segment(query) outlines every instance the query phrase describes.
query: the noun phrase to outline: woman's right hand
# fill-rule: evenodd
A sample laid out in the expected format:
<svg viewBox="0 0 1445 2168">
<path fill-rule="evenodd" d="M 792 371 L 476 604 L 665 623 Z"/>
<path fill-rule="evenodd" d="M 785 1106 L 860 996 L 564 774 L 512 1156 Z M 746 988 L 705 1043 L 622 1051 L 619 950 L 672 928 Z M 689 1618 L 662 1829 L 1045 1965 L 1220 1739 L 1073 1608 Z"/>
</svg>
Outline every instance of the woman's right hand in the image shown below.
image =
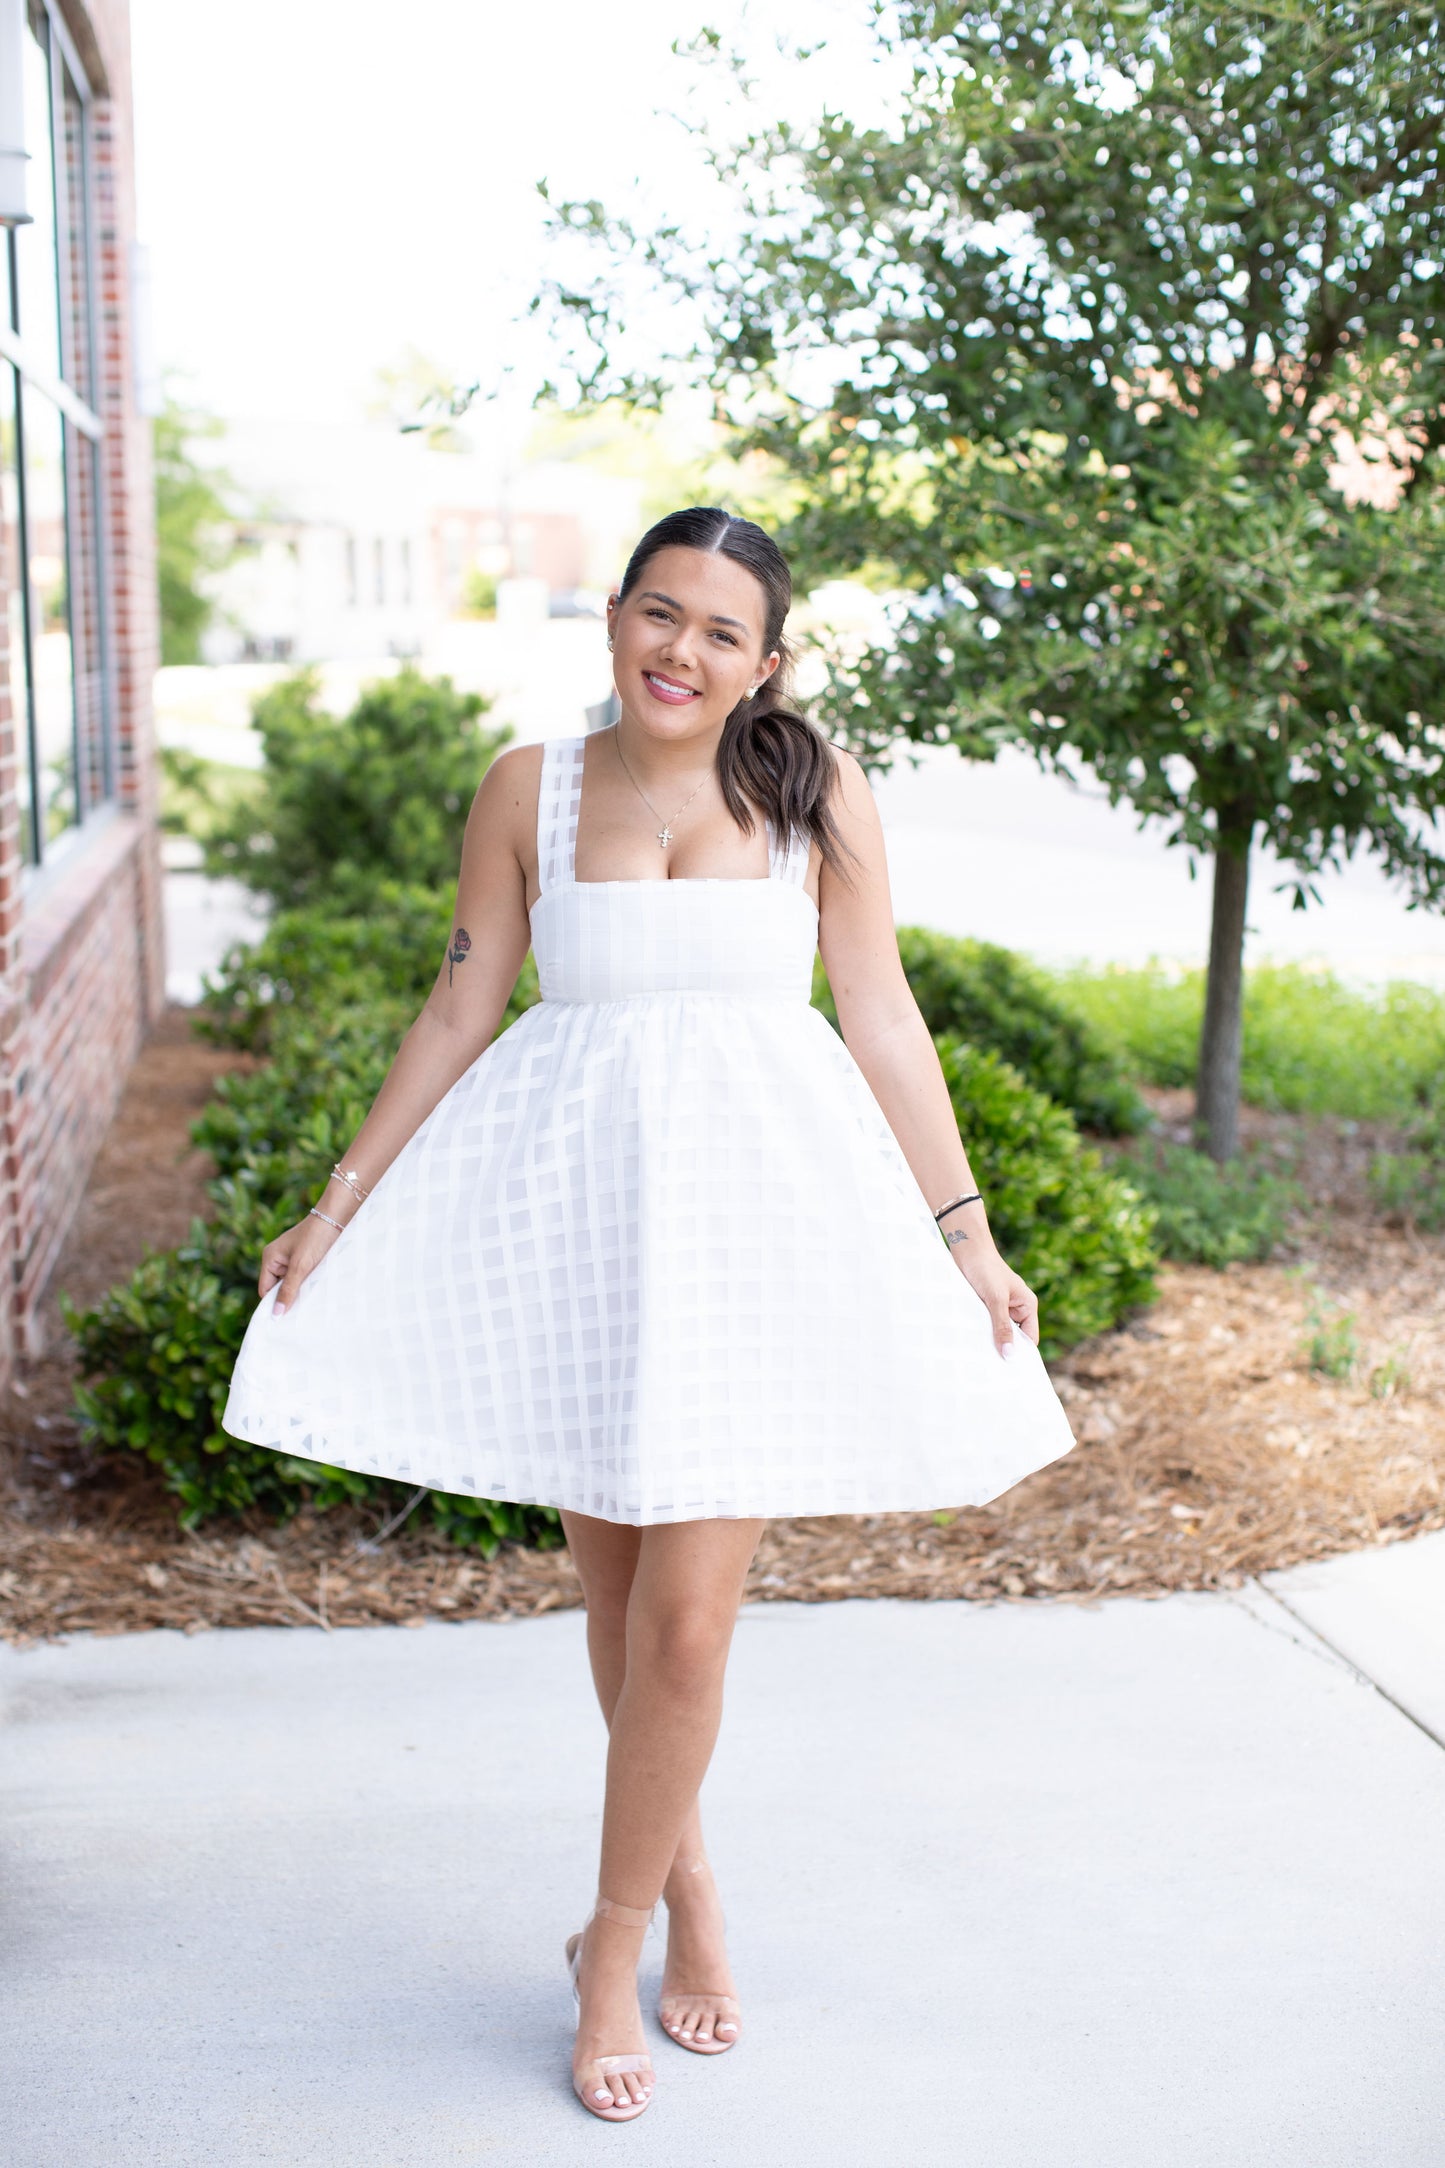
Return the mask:
<svg viewBox="0 0 1445 2168">
<path fill-rule="evenodd" d="M 340 1230 L 309 1214 L 269 1243 L 263 1251 L 257 1291 L 263 1297 L 280 1281 L 272 1315 L 278 1317 L 293 1303 L 303 1283 L 338 1239 Z"/>
</svg>

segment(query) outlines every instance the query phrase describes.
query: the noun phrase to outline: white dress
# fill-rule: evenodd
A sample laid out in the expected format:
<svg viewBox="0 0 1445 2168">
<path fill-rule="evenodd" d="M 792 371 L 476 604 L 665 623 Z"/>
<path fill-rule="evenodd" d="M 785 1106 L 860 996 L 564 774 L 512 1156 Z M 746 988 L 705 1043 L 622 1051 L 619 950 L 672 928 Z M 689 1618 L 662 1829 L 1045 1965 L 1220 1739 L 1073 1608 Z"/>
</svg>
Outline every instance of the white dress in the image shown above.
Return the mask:
<svg viewBox="0 0 1445 2168">
<path fill-rule="evenodd" d="M 986 1308 L 959 1271 L 875 1098 L 839 1036 L 809 1002 L 818 913 L 804 887 L 807 841 L 770 842 L 770 877 L 577 882 L 573 866 L 585 739 L 546 744 L 538 809 L 540 894 L 530 916 L 542 998 L 484 1051 L 423 1122 L 279 1320 L 269 1293 L 251 1316 L 222 1421 L 232 1435 L 288 1454 L 448 1492 L 551 1505 L 634 1526 L 716 1517 L 848 1514 L 961 1507 L 986 1501 L 1071 1448 L 1073 1435 L 1034 1345 L 1017 1333 L 1009 1360 L 995 1350 Z"/>
</svg>

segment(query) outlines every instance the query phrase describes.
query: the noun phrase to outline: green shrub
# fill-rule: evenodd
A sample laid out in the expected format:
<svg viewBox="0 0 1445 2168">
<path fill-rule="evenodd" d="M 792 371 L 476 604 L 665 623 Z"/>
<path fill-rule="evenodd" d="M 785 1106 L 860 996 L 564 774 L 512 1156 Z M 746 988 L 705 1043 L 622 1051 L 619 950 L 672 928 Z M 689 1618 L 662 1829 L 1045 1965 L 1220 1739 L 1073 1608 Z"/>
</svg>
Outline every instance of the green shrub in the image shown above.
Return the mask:
<svg viewBox="0 0 1445 2168">
<path fill-rule="evenodd" d="M 474 565 L 465 576 L 463 583 L 460 614 L 465 617 L 476 619 L 495 619 L 497 607 L 498 581 L 495 575 L 485 573 Z"/>
<path fill-rule="evenodd" d="M 278 1031 L 373 1005 L 394 1043 L 414 1017 L 431 989 L 444 955 L 451 924 L 452 893 L 387 879 L 373 884 L 365 910 L 356 914 L 342 910 L 342 898 L 278 912 L 258 941 L 232 947 L 215 976 L 206 980 L 197 1028 L 214 1042 L 253 1052 L 269 1050 Z M 499 1028 L 504 1028 L 538 998 L 535 965 L 526 960 Z"/>
<path fill-rule="evenodd" d="M 1429 1232 L 1445 1227 L 1445 1158 L 1429 1152 L 1406 1150 L 1379 1154 L 1371 1164 L 1370 1186 L 1381 1211 L 1392 1220 L 1406 1222 Z"/>
<path fill-rule="evenodd" d="M 1217 1269 L 1236 1261 L 1262 1261 L 1272 1255 L 1284 1235 L 1291 1212 L 1305 1201 L 1298 1184 L 1254 1160 L 1238 1160 L 1222 1166 L 1188 1146 L 1157 1142 L 1122 1153 L 1112 1162 L 1152 1205 L 1156 1214 L 1156 1240 L 1162 1255 L 1174 1261 L 1206 1264 Z"/>
<path fill-rule="evenodd" d="M 299 1023 L 290 1029 L 278 1058 L 249 1072 L 236 1072 L 218 1080 L 214 1096 L 190 1128 L 194 1141 L 212 1155 L 222 1176 L 249 1176 L 268 1200 L 289 1199 L 299 1208 L 313 1203 L 327 1172 L 352 1140 L 374 1099 L 410 1019 L 400 1009 L 390 1018 L 365 1005 L 314 1027 Z"/>
<path fill-rule="evenodd" d="M 178 747 L 159 747 L 160 784 L 160 826 L 166 834 L 185 834 L 202 843 L 213 834 L 219 821 L 228 818 L 239 804 L 257 803 L 265 786 L 257 770 L 204 759 Z"/>
<path fill-rule="evenodd" d="M 1033 1087 L 1069 1108 L 1080 1125 L 1112 1135 L 1130 1134 L 1148 1125 L 1148 1113 L 1134 1086 L 1126 1079 L 1117 1056 L 1090 1025 L 1062 1003 L 1044 975 L 1017 953 L 985 942 L 949 937 L 917 927 L 898 928 L 899 953 L 912 991 L 932 1036 L 952 1035 L 1003 1056 Z M 820 964 L 815 979 L 814 1002 L 837 1028 L 838 1017 Z"/>
<path fill-rule="evenodd" d="M 316 673 L 304 671 L 271 687 L 255 704 L 252 715 L 264 749 L 261 790 L 220 813 L 204 845 L 208 872 L 239 878 L 283 908 L 347 886 L 353 903 L 361 902 L 379 880 L 389 877 L 452 893 L 467 814 L 481 776 L 510 733 L 476 728 L 486 704 L 479 696 L 458 693 L 446 677 L 429 678 L 409 667 L 364 689 L 351 712 L 341 719 L 321 711 Z"/>
<path fill-rule="evenodd" d="M 1401 1147 L 1376 1155 L 1370 1170 L 1370 1184 L 1380 1208 L 1390 1217 L 1431 1232 L 1445 1226 L 1445 1086 L 1439 1087 L 1424 1111 L 1408 1124 Z"/>
<path fill-rule="evenodd" d="M 1131 1075 L 1158 1088 L 1192 1087 L 1195 1078 L 1203 999 L 1203 973 L 1174 973 L 1157 964 L 1137 968 L 1080 966 L 1050 971 L 1049 977 L 1059 999 L 1080 1016 Z"/>
<path fill-rule="evenodd" d="M 205 979 L 200 1025 L 207 1038 L 254 1052 L 266 1046 L 276 1013 L 336 1010 L 378 993 L 419 1006 L 436 976 L 450 932 L 452 892 L 383 877 L 373 885 L 370 909 L 351 914 L 328 902 L 279 910 L 258 939 L 231 947 L 216 974 Z"/>
<path fill-rule="evenodd" d="M 366 1479 L 300 1462 L 232 1440 L 220 1427 L 231 1372 L 255 1299 L 259 1249 L 288 1223 L 284 1212 L 264 1209 L 244 1184 L 229 1197 L 218 1184 L 219 1216 L 212 1222 L 193 1221 L 188 1241 L 172 1252 L 148 1254 L 128 1280 L 84 1313 L 62 1298 L 66 1321 L 77 1342 L 84 1384 L 76 1391 L 77 1407 L 95 1444 L 138 1451 L 162 1470 L 167 1487 L 180 1501 L 182 1525 L 258 1506 L 282 1519 L 306 1498 L 321 1508 L 369 1495 Z"/>
<path fill-rule="evenodd" d="M 1039 1295 L 1043 1351 L 1048 1357 L 1108 1327 L 1154 1297 L 1156 1254 L 1152 1239 L 1153 1211 L 1127 1182 L 1107 1169 L 1096 1150 L 1083 1147 L 1071 1114 L 1031 1086 L 999 1056 L 945 1035 L 937 1044 L 944 1074 L 974 1177 L 987 1202 L 990 1224 L 1002 1253 Z"/>
<path fill-rule="evenodd" d="M 1261 965 L 1247 972 L 1244 1001 L 1242 1097 L 1252 1106 L 1308 1114 L 1330 1113 L 1357 1119 L 1404 1120 L 1434 1099 L 1445 1079 L 1445 993 L 1401 980 L 1376 991 L 1356 991 L 1333 976 L 1296 966 Z M 1193 1085 L 1203 997 L 1203 972 L 1175 974 L 1153 963 L 1140 969 L 1074 969 L 1050 974 L 1056 992 L 1091 1025 L 1099 1040 L 1141 1080 L 1164 1088 Z"/>
</svg>

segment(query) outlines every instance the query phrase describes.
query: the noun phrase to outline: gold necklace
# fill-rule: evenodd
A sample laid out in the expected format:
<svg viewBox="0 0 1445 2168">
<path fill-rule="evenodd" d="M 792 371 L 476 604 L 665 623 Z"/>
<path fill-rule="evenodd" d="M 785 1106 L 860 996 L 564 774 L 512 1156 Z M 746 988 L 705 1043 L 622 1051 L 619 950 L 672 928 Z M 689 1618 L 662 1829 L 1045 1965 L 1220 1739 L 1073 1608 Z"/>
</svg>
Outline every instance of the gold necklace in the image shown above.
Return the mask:
<svg viewBox="0 0 1445 2168">
<path fill-rule="evenodd" d="M 641 787 L 631 770 L 622 752 L 620 738 L 614 733 L 614 745 L 625 773 L 649 809 L 663 824 L 656 832 L 656 838 L 661 848 L 666 849 L 674 838 L 673 822 L 677 820 L 703 787 L 713 771 L 704 775 L 670 820 L 662 815 Z"/>
</svg>

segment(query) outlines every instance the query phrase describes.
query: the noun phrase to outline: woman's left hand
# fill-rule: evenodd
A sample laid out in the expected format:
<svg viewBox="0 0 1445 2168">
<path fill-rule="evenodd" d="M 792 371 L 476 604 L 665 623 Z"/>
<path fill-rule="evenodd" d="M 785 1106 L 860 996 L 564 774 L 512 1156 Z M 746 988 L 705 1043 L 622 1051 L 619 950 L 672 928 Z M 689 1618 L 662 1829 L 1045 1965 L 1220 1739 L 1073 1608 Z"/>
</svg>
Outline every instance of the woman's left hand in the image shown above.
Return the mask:
<svg viewBox="0 0 1445 2168">
<path fill-rule="evenodd" d="M 991 1245 L 975 1247 L 971 1242 L 954 1246 L 953 1258 L 989 1311 L 994 1338 L 1001 1355 L 1012 1354 L 1014 1325 L 1037 1346 L 1039 1339 L 1038 1301 L 1032 1290 Z"/>
</svg>

